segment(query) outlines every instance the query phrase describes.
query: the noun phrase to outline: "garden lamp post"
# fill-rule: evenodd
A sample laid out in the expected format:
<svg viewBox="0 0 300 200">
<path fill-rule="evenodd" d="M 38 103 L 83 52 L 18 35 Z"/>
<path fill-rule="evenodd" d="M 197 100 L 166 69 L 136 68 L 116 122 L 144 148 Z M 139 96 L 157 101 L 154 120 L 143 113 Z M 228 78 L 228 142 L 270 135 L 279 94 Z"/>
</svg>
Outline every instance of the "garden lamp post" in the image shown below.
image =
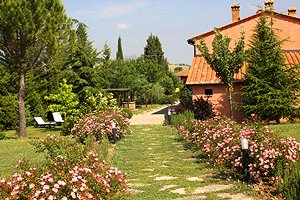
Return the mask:
<svg viewBox="0 0 300 200">
<path fill-rule="evenodd" d="M 115 145 L 116 141 L 116 124 L 113 120 L 111 123 L 112 129 L 112 136 L 113 142 Z"/>
<path fill-rule="evenodd" d="M 171 125 L 171 113 L 172 115 L 171 110 L 172 109 L 168 108 L 168 114 L 167 112 L 168 116 L 168 124 Z"/>
<path fill-rule="evenodd" d="M 242 155 L 242 162 L 243 166 L 244 178 L 245 181 L 249 181 L 250 176 L 249 171 L 249 147 L 248 140 L 247 138 L 243 138 L 241 139 Z"/>
</svg>

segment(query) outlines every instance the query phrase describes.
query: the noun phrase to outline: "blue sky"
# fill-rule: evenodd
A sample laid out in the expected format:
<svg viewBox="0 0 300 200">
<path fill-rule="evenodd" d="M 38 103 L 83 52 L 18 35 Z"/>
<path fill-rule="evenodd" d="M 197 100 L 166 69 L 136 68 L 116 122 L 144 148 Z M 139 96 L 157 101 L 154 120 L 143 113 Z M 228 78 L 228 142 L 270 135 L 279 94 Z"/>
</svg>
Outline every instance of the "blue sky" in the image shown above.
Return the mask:
<svg viewBox="0 0 300 200">
<path fill-rule="evenodd" d="M 231 4 L 236 3 L 240 3 L 241 7 L 241 18 L 254 14 L 259 7 L 264 7 L 264 0 L 63 0 L 66 11 L 69 17 L 75 18 L 84 23 L 88 26 L 89 39 L 93 41 L 93 45 L 100 51 L 103 47 L 106 41 L 111 48 L 113 57 L 115 57 L 117 46 L 117 39 L 121 35 L 124 58 L 134 58 L 140 56 L 143 52 L 148 37 L 151 33 L 158 36 L 161 42 L 165 57 L 172 63 L 182 63 L 191 64 L 193 53 L 193 47 L 187 44 L 187 39 L 193 36 L 201 34 L 211 30 L 215 27 L 222 26 L 231 22 Z M 286 14 L 289 7 L 295 7 L 299 8 L 298 15 L 300 18 L 300 0 L 275 0 L 275 10 Z"/>
</svg>

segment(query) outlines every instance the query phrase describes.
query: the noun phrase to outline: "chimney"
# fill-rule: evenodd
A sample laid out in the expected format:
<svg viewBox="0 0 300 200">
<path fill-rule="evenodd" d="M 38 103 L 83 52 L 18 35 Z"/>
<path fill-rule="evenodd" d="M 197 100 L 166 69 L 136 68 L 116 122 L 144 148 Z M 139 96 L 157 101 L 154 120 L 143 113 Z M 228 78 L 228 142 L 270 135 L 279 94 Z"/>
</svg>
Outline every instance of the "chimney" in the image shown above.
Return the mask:
<svg viewBox="0 0 300 200">
<path fill-rule="evenodd" d="M 240 20 L 240 4 L 232 4 L 231 8 L 232 10 L 232 22 L 235 22 Z"/>
<path fill-rule="evenodd" d="M 268 11 L 273 11 L 274 9 L 274 0 L 265 0 L 265 10 Z"/>
<path fill-rule="evenodd" d="M 288 9 L 288 15 L 293 17 L 297 17 L 297 8 L 293 7 L 289 8 Z"/>
</svg>

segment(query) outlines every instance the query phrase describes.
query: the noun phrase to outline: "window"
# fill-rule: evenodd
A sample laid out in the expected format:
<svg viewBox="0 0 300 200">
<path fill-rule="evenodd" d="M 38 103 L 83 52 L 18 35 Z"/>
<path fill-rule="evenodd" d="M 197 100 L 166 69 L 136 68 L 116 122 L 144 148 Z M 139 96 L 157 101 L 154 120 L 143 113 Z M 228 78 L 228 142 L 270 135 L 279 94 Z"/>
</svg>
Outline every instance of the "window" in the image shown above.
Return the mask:
<svg viewBox="0 0 300 200">
<path fill-rule="evenodd" d="M 213 95 L 213 89 L 205 89 L 205 95 L 209 96 L 212 95 Z"/>
</svg>

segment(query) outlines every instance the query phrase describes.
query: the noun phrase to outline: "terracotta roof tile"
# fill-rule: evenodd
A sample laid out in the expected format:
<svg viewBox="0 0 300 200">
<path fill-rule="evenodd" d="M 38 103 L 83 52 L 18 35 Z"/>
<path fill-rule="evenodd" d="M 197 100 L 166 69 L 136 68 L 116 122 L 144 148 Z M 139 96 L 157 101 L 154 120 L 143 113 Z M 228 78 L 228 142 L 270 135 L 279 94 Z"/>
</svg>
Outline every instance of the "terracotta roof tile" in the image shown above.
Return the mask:
<svg viewBox="0 0 300 200">
<path fill-rule="evenodd" d="M 221 83 L 221 79 L 217 78 L 216 73 L 212 70 L 210 66 L 206 61 L 204 57 L 198 56 L 193 58 L 192 65 L 189 71 L 189 73 L 186 84 L 192 85 L 195 84 L 217 84 Z M 285 54 L 286 60 L 286 64 L 290 66 L 294 65 L 295 64 L 300 64 L 300 50 L 292 50 L 290 51 L 285 51 L 284 56 Z M 244 65 L 239 72 L 234 75 L 235 82 L 236 81 L 242 81 L 246 72 L 246 65 Z"/>
<path fill-rule="evenodd" d="M 185 70 L 175 73 L 177 74 L 174 74 L 178 77 L 182 77 L 186 76 L 186 78 L 189 74 L 189 69 Z"/>
</svg>

